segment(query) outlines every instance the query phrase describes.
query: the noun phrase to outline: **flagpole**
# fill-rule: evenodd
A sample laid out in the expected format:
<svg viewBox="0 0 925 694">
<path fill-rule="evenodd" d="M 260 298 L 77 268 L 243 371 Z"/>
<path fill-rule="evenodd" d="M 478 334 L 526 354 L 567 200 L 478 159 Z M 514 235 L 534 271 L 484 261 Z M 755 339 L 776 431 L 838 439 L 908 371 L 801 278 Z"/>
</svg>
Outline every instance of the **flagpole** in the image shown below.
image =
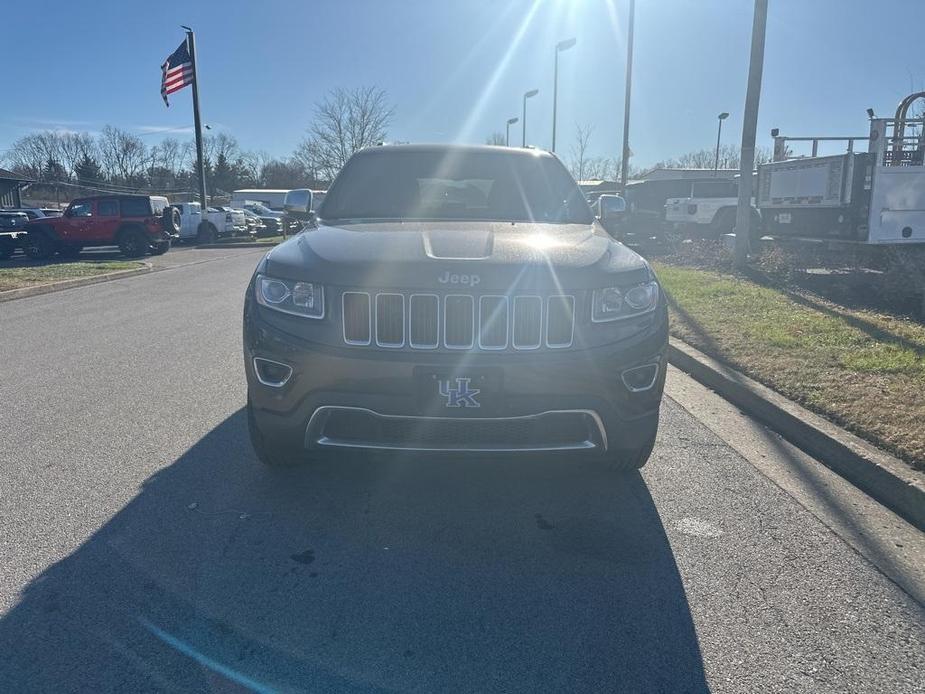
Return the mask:
<svg viewBox="0 0 925 694">
<path fill-rule="evenodd" d="M 189 51 L 193 69 L 193 80 L 192 87 L 195 133 L 198 164 L 199 190 L 203 219 L 208 206 L 207 199 L 202 133 L 198 86 L 199 82 L 198 73 L 198 61 L 196 55 L 194 33 L 190 27 L 182 26 L 186 31 Z"/>
</svg>

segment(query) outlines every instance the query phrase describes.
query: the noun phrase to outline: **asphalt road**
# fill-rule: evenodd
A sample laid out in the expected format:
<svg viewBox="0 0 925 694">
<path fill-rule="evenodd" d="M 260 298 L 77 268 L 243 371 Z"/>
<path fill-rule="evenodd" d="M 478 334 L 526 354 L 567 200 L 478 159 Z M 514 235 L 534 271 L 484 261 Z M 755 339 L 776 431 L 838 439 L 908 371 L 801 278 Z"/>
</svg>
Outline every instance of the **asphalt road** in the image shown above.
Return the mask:
<svg viewBox="0 0 925 694">
<path fill-rule="evenodd" d="M 656 452 L 642 474 L 620 479 L 580 460 L 456 461 L 351 457 L 285 473 L 267 471 L 255 461 L 246 434 L 240 342 L 241 294 L 261 251 L 171 252 L 162 270 L 147 275 L 0 304 L 0 692 L 198 690 L 418 691 L 921 692 L 925 681 L 925 613 L 922 606 L 923 536 L 815 463 L 778 441 L 678 372 L 671 371 Z"/>
</svg>

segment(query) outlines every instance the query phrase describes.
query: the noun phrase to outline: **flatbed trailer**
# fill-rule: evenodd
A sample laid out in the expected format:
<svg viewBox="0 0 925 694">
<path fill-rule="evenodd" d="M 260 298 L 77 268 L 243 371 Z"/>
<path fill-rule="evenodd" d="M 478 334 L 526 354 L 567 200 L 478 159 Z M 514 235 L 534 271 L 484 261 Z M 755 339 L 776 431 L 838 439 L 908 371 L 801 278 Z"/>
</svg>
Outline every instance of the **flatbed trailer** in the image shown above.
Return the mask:
<svg viewBox="0 0 925 694">
<path fill-rule="evenodd" d="M 777 238 L 798 238 L 827 239 L 873 246 L 925 245 L 925 122 L 921 119 L 897 119 L 871 118 L 869 138 L 792 138 L 775 135 L 775 155 L 779 156 L 786 152 L 786 141 L 814 140 L 814 150 L 819 139 L 846 139 L 849 143 L 849 151 L 840 155 L 781 159 L 759 166 L 756 204 L 762 216 L 762 233 Z M 853 145 L 856 140 L 868 141 L 868 152 L 853 152 Z"/>
</svg>

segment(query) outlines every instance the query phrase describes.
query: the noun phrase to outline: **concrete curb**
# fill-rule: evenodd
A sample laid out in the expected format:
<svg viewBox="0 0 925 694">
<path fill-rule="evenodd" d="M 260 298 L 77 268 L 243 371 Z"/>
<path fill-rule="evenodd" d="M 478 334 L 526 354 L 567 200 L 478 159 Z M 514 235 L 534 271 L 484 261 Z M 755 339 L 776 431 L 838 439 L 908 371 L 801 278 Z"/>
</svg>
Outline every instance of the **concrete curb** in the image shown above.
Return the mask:
<svg viewBox="0 0 925 694">
<path fill-rule="evenodd" d="M 78 287 L 106 282 L 152 272 L 153 268 L 149 263 L 141 268 L 115 271 L 115 272 L 80 278 L 15 289 L 0 292 L 0 302 L 1 302 L 41 295 Z"/>
<path fill-rule="evenodd" d="M 770 389 L 711 358 L 676 338 L 670 338 L 668 356 L 671 363 L 766 425 L 837 473 L 919 529 L 925 531 L 925 475 L 911 469 L 901 461 Z"/>
</svg>

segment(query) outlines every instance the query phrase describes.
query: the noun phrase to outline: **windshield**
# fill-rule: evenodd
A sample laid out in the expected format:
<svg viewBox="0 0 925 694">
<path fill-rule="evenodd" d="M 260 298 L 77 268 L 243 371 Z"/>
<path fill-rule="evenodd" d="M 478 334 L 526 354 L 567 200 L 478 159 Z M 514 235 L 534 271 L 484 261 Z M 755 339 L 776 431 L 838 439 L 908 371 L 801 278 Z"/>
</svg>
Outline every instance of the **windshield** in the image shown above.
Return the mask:
<svg viewBox="0 0 925 694">
<path fill-rule="evenodd" d="M 256 204 L 249 206 L 250 210 L 259 215 L 272 215 L 273 213 L 270 209 L 262 205 L 258 204 Z"/>
<path fill-rule="evenodd" d="M 483 220 L 589 224 L 592 219 L 590 210 L 575 182 L 558 160 L 548 156 L 526 156 L 520 152 L 447 149 L 443 150 L 381 150 L 360 154 L 349 161 L 335 181 L 319 211 L 323 219 L 446 220 Z"/>
</svg>

